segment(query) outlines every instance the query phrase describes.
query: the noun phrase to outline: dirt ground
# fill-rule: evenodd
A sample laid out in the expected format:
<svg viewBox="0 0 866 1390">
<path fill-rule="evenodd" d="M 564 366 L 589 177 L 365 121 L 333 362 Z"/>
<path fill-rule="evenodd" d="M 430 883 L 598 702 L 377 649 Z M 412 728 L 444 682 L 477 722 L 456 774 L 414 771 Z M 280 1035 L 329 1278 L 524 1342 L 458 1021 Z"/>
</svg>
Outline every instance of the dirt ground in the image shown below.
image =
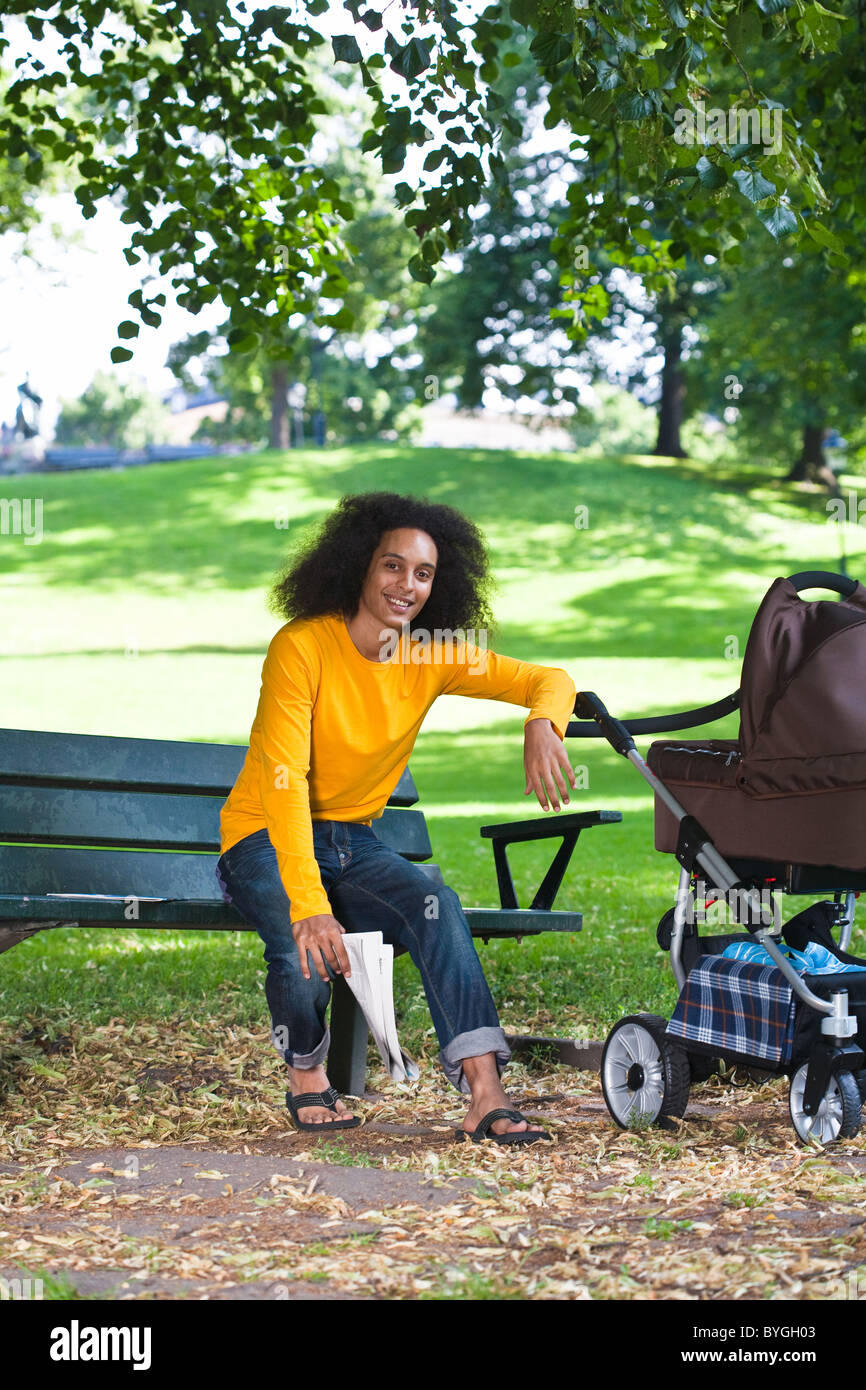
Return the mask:
<svg viewBox="0 0 866 1390">
<path fill-rule="evenodd" d="M 554 1140 L 518 1150 L 453 1142 L 464 1104 L 429 1061 L 417 1086 L 395 1085 L 373 1072 L 376 1090 L 351 1103 L 366 1121 L 360 1128 L 319 1137 L 294 1131 L 286 1115 L 278 1062 L 262 1062 L 259 1041 L 237 1030 L 217 1045 L 168 1025 L 137 1029 L 138 1061 L 132 1062 L 126 1026 L 118 1022 L 60 1040 L 39 1033 L 0 1042 L 0 1277 L 44 1279 L 45 1296 L 114 1299 L 504 1299 L 827 1300 L 866 1298 L 866 1143 L 862 1135 L 824 1150 L 801 1146 L 789 1122 L 785 1080 L 740 1086 L 720 1077 L 694 1089 L 685 1120 L 673 1131 L 620 1132 L 609 1120 L 596 1074 L 561 1067 L 510 1068 L 511 1093 L 523 1112 L 546 1123 Z"/>
</svg>

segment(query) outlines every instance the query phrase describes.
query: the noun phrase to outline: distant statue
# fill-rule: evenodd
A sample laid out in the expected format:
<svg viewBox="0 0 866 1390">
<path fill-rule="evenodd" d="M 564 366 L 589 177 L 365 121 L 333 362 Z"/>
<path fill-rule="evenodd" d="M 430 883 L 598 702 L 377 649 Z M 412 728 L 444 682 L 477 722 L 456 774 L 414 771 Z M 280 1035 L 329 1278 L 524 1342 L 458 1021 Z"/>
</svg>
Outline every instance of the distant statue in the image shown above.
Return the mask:
<svg viewBox="0 0 866 1390">
<path fill-rule="evenodd" d="M 33 439 L 39 435 L 39 411 L 42 404 L 42 399 L 29 385 L 29 373 L 23 383 L 17 387 L 19 399 L 15 417 L 15 433 L 24 440 Z"/>
</svg>

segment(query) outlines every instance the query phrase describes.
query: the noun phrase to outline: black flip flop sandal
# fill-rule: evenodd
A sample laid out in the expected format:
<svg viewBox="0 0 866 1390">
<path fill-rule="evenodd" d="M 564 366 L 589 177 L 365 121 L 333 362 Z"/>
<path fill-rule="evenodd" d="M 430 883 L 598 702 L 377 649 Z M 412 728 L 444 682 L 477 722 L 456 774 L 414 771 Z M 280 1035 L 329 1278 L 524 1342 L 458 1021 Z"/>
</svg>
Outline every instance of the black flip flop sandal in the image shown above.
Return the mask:
<svg viewBox="0 0 866 1390">
<path fill-rule="evenodd" d="M 289 1110 L 293 1124 L 299 1130 L 319 1133 L 352 1128 L 361 1124 L 361 1117 L 351 1116 L 337 1120 L 318 1123 L 303 1122 L 296 1113 L 302 1108 L 314 1106 L 321 1106 L 336 1113 L 336 1103 L 340 1097 L 334 1087 L 329 1087 L 326 1091 L 319 1093 L 305 1093 L 294 1097 L 289 1091 L 286 1095 L 286 1104 Z"/>
<path fill-rule="evenodd" d="M 473 1132 L 458 1130 L 455 1136 L 457 1143 L 468 1139 L 477 1144 L 487 1139 L 497 1144 L 507 1146 L 518 1146 L 530 1144 L 542 1140 L 552 1141 L 550 1134 L 545 1131 L 515 1131 L 497 1134 L 491 1132 L 492 1124 L 499 1119 L 508 1119 L 517 1123 L 522 1122 L 528 1123 L 525 1116 L 513 1109 L 497 1108 L 487 1113 Z"/>
</svg>

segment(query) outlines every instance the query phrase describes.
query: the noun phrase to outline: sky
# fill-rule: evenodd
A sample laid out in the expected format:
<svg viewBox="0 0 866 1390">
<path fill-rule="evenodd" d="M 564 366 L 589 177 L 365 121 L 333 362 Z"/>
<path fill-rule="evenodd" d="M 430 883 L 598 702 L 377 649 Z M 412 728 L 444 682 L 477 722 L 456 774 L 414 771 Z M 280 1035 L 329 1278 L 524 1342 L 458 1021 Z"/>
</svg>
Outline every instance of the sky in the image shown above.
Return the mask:
<svg viewBox="0 0 866 1390">
<path fill-rule="evenodd" d="M 43 398 L 41 417 L 42 434 L 49 438 L 59 411 L 60 399 L 78 397 L 99 370 L 115 372 L 121 381 L 142 381 L 162 396 L 177 383 L 164 365 L 170 345 L 192 332 L 215 326 L 226 316 L 218 302 L 195 317 L 176 304 L 170 283 L 152 281 L 148 289 L 167 293 L 162 325 L 157 330 L 142 324 L 131 363 L 115 365 L 109 359 L 119 321 L 131 317 L 127 302 L 130 293 L 140 287 L 146 268 L 129 266 L 122 253 L 133 230 L 120 222 L 120 208 L 103 199 L 94 218 L 85 222 L 72 193 L 42 200 L 46 223 L 55 222 L 62 228 L 59 238 L 40 232 L 29 238 L 37 259 L 21 255 L 21 239 L 12 233 L 0 239 L 0 421 L 13 422 L 18 399 L 17 388 L 29 373 L 30 384 Z M 5 31 L 12 39 L 9 62 L 22 53 L 36 50 L 22 21 L 6 20 Z M 324 32 L 340 32 L 352 25 L 339 0 L 332 0 L 330 13 L 317 21 Z M 248 11 L 263 7 L 267 0 L 247 0 Z"/>
<path fill-rule="evenodd" d="M 46 201 L 46 214 L 65 228 L 57 240 L 43 234 L 32 238 L 39 262 L 19 253 L 20 239 L 9 235 L 0 241 L 0 420 L 12 423 L 18 398 L 16 389 L 28 373 L 31 385 L 44 399 L 41 422 L 45 435 L 52 429 L 61 398 L 77 398 L 100 369 L 115 372 L 121 380 L 142 380 L 161 395 L 171 390 L 174 379 L 164 365 L 170 344 L 192 332 L 220 321 L 219 306 L 209 306 L 209 312 L 195 317 L 174 303 L 170 285 L 163 323 L 159 329 L 142 326 L 132 362 L 116 366 L 109 361 L 118 322 L 131 316 L 126 302 L 129 294 L 141 284 L 141 269 L 129 266 L 122 253 L 131 229 L 121 224 L 118 209 L 105 203 L 88 223 L 81 217 L 72 194 Z"/>
</svg>

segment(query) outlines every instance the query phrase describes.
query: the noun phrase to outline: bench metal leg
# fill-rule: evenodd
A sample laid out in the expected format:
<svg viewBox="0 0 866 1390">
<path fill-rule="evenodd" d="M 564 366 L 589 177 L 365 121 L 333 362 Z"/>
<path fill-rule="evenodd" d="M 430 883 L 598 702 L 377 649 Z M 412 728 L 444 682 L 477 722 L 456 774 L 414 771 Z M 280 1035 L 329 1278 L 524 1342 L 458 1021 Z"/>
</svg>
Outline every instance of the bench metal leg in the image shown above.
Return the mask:
<svg viewBox="0 0 866 1390">
<path fill-rule="evenodd" d="M 54 926 L 66 925 L 61 923 L 45 923 L 44 925 L 32 926 L 23 924 L 5 925 L 0 925 L 0 954 L 34 935 L 39 931 L 48 929 Z"/>
<path fill-rule="evenodd" d="M 328 1076 L 331 1083 L 340 1093 L 363 1096 L 365 1090 L 367 1053 L 369 1030 L 365 1017 L 349 987 L 342 978 L 337 978 L 333 983 L 330 1021 L 331 1045 L 327 1061 Z"/>
</svg>

